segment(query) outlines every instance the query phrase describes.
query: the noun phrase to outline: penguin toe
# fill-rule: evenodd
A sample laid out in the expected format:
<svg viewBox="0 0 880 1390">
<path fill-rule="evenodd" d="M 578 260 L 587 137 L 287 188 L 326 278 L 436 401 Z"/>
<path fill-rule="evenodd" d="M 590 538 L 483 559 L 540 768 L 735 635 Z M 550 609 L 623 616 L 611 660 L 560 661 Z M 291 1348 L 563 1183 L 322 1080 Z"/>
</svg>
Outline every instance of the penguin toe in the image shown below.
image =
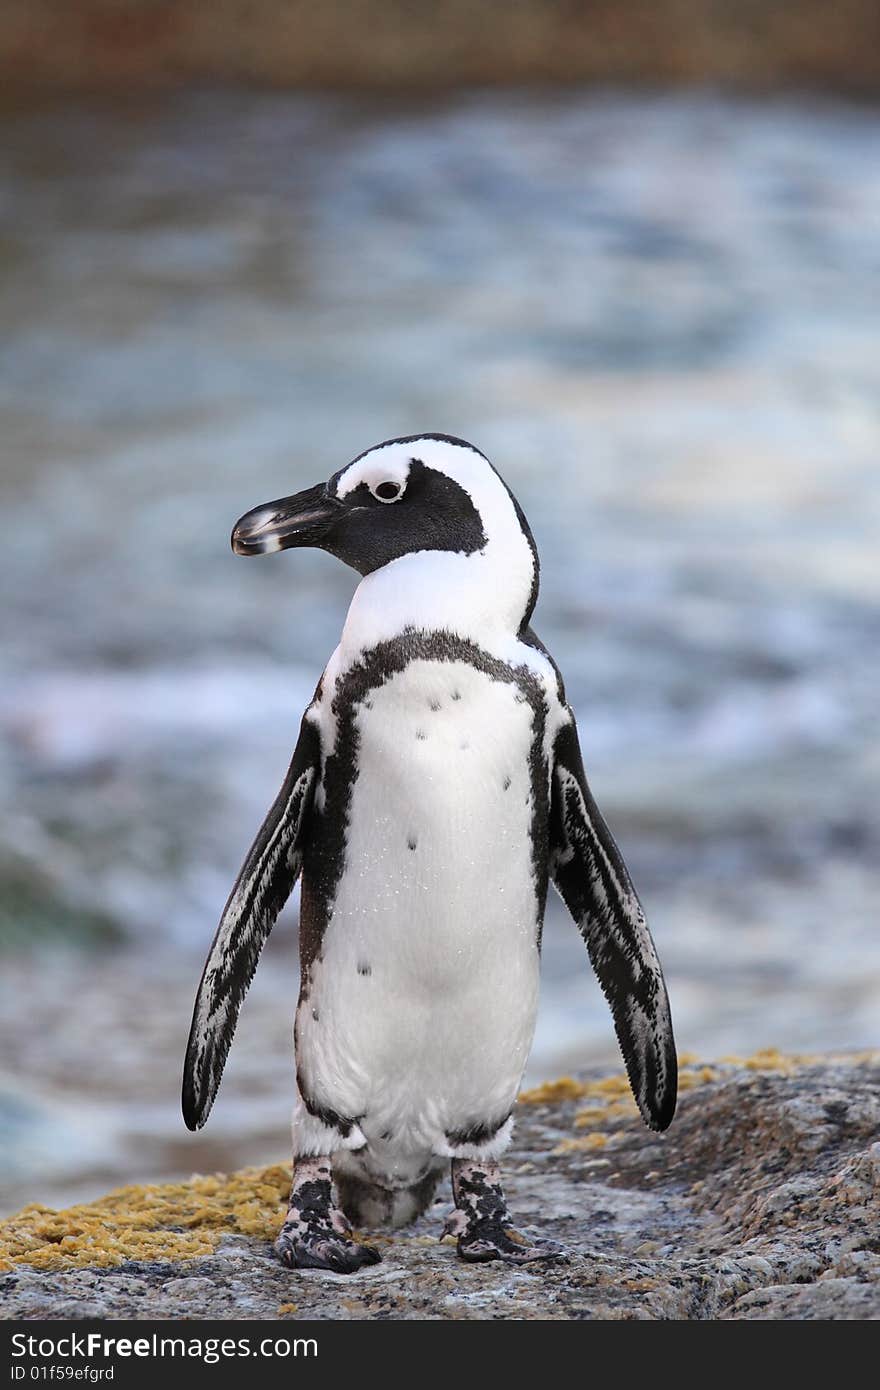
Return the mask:
<svg viewBox="0 0 880 1390">
<path fill-rule="evenodd" d="M 347 1274 L 378 1263 L 382 1258 L 375 1248 L 342 1238 L 330 1238 L 323 1234 L 315 1236 L 306 1235 L 292 1236 L 282 1232 L 275 1244 L 275 1249 L 280 1259 L 288 1268 L 309 1269 L 321 1269 L 336 1273 Z"/>
<path fill-rule="evenodd" d="M 499 1257 L 504 1263 L 519 1264 L 543 1262 L 555 1262 L 568 1263 L 568 1256 L 563 1247 L 553 1242 L 540 1241 L 511 1251 L 503 1251 Z"/>
<path fill-rule="evenodd" d="M 349 1266 L 351 1270 L 374 1265 L 381 1262 L 381 1256 L 379 1252 L 376 1248 L 366 1245 L 353 1243 L 354 1263 Z"/>
<path fill-rule="evenodd" d="M 496 1224 L 481 1225 L 460 1237 L 457 1248 L 459 1256 L 467 1262 L 479 1263 L 495 1260 L 517 1265 L 542 1261 L 564 1261 L 568 1258 L 562 1246 L 550 1241 L 534 1241 L 514 1229 Z"/>
</svg>

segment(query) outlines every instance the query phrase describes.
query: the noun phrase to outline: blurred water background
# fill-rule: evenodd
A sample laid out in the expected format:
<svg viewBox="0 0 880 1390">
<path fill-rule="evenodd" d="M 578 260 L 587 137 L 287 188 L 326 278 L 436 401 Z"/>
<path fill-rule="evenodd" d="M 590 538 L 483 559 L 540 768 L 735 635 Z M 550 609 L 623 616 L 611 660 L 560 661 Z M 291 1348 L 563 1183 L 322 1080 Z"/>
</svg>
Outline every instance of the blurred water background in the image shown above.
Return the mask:
<svg viewBox="0 0 880 1390">
<path fill-rule="evenodd" d="M 876 1046 L 880 959 L 877 931 L 880 440 L 880 112 L 826 96 L 735 96 L 602 90 L 462 92 L 421 98 L 224 89 L 85 97 L 6 110 L 0 152 L 0 348 L 3 672 L 0 699 L 2 1005 L 0 1009 L 1 1207 L 88 1197 L 110 1185 L 285 1156 L 291 1092 L 291 1026 L 297 986 L 295 900 L 276 928 L 245 1006 L 217 1106 L 201 1136 L 186 1133 L 178 1111 L 180 1066 L 200 967 L 234 874 L 287 766 L 302 709 L 337 638 L 355 576 L 316 551 L 245 562 L 229 552 L 229 527 L 246 508 L 321 480 L 367 446 L 394 435 L 436 429 L 472 439 L 501 469 L 529 515 L 544 565 L 535 625 L 560 662 L 578 716 L 589 776 L 641 890 L 667 972 L 680 1048 L 707 1058 L 769 1046 L 805 1051 Z M 610 1018 L 575 929 L 553 899 L 546 931 L 542 1004 L 530 1078 L 617 1059 Z"/>
</svg>

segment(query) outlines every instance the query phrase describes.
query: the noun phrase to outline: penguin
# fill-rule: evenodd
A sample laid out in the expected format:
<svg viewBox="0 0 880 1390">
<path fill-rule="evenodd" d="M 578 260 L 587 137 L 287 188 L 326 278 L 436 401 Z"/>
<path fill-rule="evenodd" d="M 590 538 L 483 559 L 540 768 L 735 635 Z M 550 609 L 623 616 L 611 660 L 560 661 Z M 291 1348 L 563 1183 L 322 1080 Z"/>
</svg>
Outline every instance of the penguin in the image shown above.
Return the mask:
<svg viewBox="0 0 880 1390">
<path fill-rule="evenodd" d="M 300 986 L 293 1030 L 296 1073 L 291 1197 L 275 1250 L 287 1266 L 349 1273 L 380 1260 L 378 1250 L 354 1237 L 353 1228 L 400 1227 L 425 1212 L 445 1165 L 451 1164 L 453 1207 L 444 1227 L 464 1261 L 522 1263 L 564 1257 L 560 1247 L 517 1231 L 508 1210 L 499 1170 L 536 1022 L 542 925 L 549 883 L 556 887 L 578 928 L 609 1006 L 636 1103 L 650 1129 L 666 1130 L 676 1106 L 677 1068 L 669 1001 L 657 952 L 622 856 L 590 792 L 560 671 L 530 625 L 538 593 L 539 560 L 531 530 L 515 497 L 484 454 L 464 440 L 441 433 L 394 438 L 365 451 L 323 483 L 248 511 L 232 530 L 232 549 L 244 557 L 311 545 L 334 555 L 361 575 L 339 640 L 306 710 L 289 770 L 228 898 L 198 988 L 184 1069 L 182 1112 L 190 1130 L 204 1126 L 214 1101 L 242 1003 L 267 936 L 299 877 L 301 881 Z"/>
</svg>

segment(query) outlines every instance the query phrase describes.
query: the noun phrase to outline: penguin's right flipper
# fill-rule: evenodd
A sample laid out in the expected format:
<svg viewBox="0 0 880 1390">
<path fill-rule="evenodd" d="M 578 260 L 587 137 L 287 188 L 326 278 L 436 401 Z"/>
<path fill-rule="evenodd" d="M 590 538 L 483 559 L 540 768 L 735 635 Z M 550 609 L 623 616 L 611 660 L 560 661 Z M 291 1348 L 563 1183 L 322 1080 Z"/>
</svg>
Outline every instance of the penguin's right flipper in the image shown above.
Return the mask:
<svg viewBox="0 0 880 1390">
<path fill-rule="evenodd" d="M 247 856 L 226 905 L 206 962 L 196 999 L 184 1067 L 182 1098 L 183 1117 L 191 1131 L 202 1127 L 208 1118 L 220 1082 L 242 1002 L 254 973 L 262 949 L 278 915 L 290 895 L 301 869 L 305 831 L 320 765 L 320 747 L 317 729 L 304 717 L 294 755 L 283 784 Z"/>
<path fill-rule="evenodd" d="M 586 942 L 590 960 L 612 1011 L 616 1031 L 634 1095 L 646 1125 L 655 1130 L 666 1130 L 675 1113 L 677 1089 L 677 1062 L 669 1003 L 659 959 L 642 909 L 621 854 L 590 792 L 583 766 L 573 715 L 556 738 L 550 821 L 550 875 Z"/>
</svg>

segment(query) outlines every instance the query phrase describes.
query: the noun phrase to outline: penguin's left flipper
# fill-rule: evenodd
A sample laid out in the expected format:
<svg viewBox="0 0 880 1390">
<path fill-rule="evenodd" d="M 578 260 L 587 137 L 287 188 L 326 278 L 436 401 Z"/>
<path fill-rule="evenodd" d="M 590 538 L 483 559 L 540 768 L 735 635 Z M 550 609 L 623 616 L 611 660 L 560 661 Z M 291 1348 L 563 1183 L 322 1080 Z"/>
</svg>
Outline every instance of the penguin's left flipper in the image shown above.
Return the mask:
<svg viewBox="0 0 880 1390">
<path fill-rule="evenodd" d="M 591 794 L 584 771 L 575 721 L 573 715 L 557 736 L 555 747 L 550 816 L 550 876 L 583 935 L 594 970 L 612 1011 L 615 1028 L 636 1102 L 647 1125 L 658 1132 L 667 1129 L 675 1113 L 677 1090 L 677 1062 L 669 1002 L 659 959 L 640 903 L 619 850 Z"/>
<path fill-rule="evenodd" d="M 247 856 L 223 912 L 204 969 L 196 999 L 184 1067 L 182 1105 L 184 1119 L 191 1131 L 202 1127 L 207 1119 L 220 1082 L 242 1003 L 267 938 L 299 875 L 309 814 L 320 765 L 320 747 L 317 729 L 304 717 L 296 747 L 285 780 Z"/>
</svg>

